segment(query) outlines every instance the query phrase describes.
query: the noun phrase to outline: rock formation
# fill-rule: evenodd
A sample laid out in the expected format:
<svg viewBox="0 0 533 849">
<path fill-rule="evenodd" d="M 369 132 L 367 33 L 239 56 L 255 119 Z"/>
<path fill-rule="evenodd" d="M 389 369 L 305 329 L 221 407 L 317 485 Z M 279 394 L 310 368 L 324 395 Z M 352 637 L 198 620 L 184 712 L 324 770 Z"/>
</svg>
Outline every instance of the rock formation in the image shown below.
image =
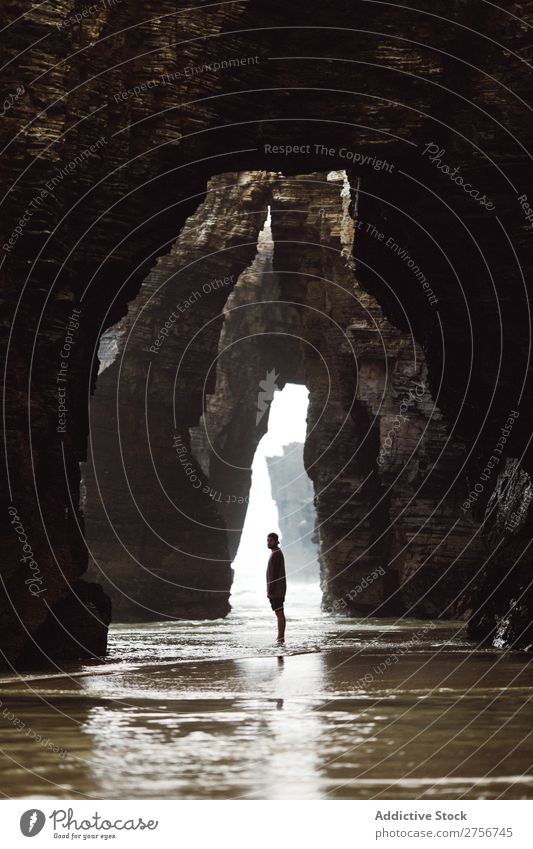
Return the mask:
<svg viewBox="0 0 533 849">
<path fill-rule="evenodd" d="M 360 287 L 352 258 L 363 221 L 353 217 L 358 198 L 343 171 L 288 177 L 275 173 L 255 172 L 214 178 L 209 184 L 206 200 L 186 224 L 169 254 L 159 260 L 121 323 L 117 360 L 101 374 L 91 408 L 92 466 L 84 472 L 87 490 L 86 519 L 89 547 L 112 595 L 117 617 L 127 619 L 165 615 L 207 617 L 225 614 L 230 584 L 228 537 L 236 551 L 246 510 L 252 458 L 269 421 L 266 414 L 257 424 L 258 388 L 263 375 L 273 372 L 280 386 L 296 379 L 309 389 L 308 430 L 304 453 L 306 469 L 314 485 L 324 604 L 357 614 L 458 615 L 463 592 L 483 557 L 483 540 L 460 510 L 465 492 L 455 484 L 465 456 L 465 444 L 448 436 L 442 414 L 430 393 L 425 355 L 415 339 L 384 318 L 376 298 Z M 260 232 L 270 205 L 272 221 Z M 213 286 L 215 272 L 225 284 Z"/>
<path fill-rule="evenodd" d="M 232 574 L 225 523 L 218 506 L 219 494 L 192 448 L 189 429 L 199 423 L 205 397 L 214 384 L 224 305 L 238 278 L 256 255 L 258 235 L 267 214 L 267 182 L 259 176 L 222 175 L 210 181 L 205 201 L 185 225 L 169 253 L 159 259 L 119 327 L 116 358 L 98 377 L 97 390 L 90 407 L 90 460 L 83 468 L 87 541 L 93 563 L 92 572 L 112 598 L 117 620 L 148 620 L 161 617 L 214 618 L 227 614 Z"/>
<path fill-rule="evenodd" d="M 321 421 L 306 443 L 306 464 L 317 492 L 325 593 L 342 600 L 365 571 L 386 559 L 386 575 L 349 600 L 349 609 L 471 615 L 474 635 L 514 645 L 530 644 L 522 624 L 531 618 L 530 504 L 523 475 L 532 475 L 529 292 L 532 265 L 529 82 L 531 2 L 513 2 L 505 9 L 479 2 L 434 2 L 419 10 L 378 3 L 238 3 L 196 7 L 168 0 L 105 4 L 82 17 L 74 0 L 30 4 L 27 0 L 6 0 L 5 17 L 1 177 L 3 184 L 1 292 L 5 346 L 5 475 L 0 643 L 5 663 L 17 664 L 40 648 L 54 660 L 73 651 L 68 637 L 49 636 L 55 624 L 69 628 L 79 596 L 80 656 L 102 653 L 110 611 L 103 595 L 84 581 L 88 560 L 80 502 L 80 462 L 86 461 L 89 429 L 88 402 L 96 387 L 100 335 L 125 317 L 150 275 L 156 275 L 206 196 L 208 181 L 226 174 L 284 174 L 286 197 L 269 181 L 249 203 L 260 215 L 253 226 L 242 224 L 250 241 L 232 250 L 236 278 L 253 262 L 258 234 L 270 203 L 281 299 L 295 280 L 295 302 L 343 315 L 344 343 L 329 328 L 324 343 L 335 364 L 328 421 Z M 353 209 L 355 274 L 341 269 L 334 221 L 318 205 L 306 216 L 288 209 L 291 200 L 310 196 L 297 183 L 344 168 L 348 175 Z M 217 522 L 213 540 L 203 539 L 205 562 L 221 561 L 214 613 L 223 612 L 230 579 L 231 535 Z M 199 427 L 204 387 L 196 385 L 194 355 L 184 365 L 191 404 L 176 409 L 176 429 L 188 451 L 186 428 Z M 311 427 L 324 407 L 319 362 L 304 347 L 303 378 L 311 393 Z M 504 485 L 512 470 L 520 532 L 502 522 L 496 547 L 483 530 L 506 511 Z M 302 262 L 335 281 L 335 297 L 315 279 L 303 293 Z M 302 242 L 322 229 L 333 253 L 306 246 L 294 252 L 283 240 Z M 180 505 L 171 466 L 147 467 L 149 490 L 159 473 Z M 168 385 L 170 362 L 146 385 L 152 410 L 160 383 Z M 222 318 L 208 327 L 204 357 L 215 355 Z M 192 584 L 191 614 L 204 615 L 205 586 Z M 376 321 L 392 351 L 376 357 L 372 329 Z M 306 339 L 317 341 L 325 320 L 306 317 Z M 182 557 L 178 549 L 169 564 L 158 564 L 160 582 Z M 398 411 L 411 389 L 416 396 L 397 428 Z M 167 512 L 152 517 L 156 531 L 169 532 Z M 410 454 L 431 414 L 421 456 Z M 350 348 L 356 338 L 361 364 L 356 370 Z M 328 434 L 333 446 L 320 458 L 319 444 Z M 351 311 L 354 284 L 356 298 L 369 312 Z M 172 527 L 171 544 L 179 549 L 181 530 Z M 149 340 L 168 318 L 154 320 Z M 230 225 L 220 235 L 221 259 Z M 387 385 L 378 417 L 375 404 Z M 226 298 L 214 296 L 220 314 Z M 225 265 L 209 268 L 218 279 Z"/>
</svg>

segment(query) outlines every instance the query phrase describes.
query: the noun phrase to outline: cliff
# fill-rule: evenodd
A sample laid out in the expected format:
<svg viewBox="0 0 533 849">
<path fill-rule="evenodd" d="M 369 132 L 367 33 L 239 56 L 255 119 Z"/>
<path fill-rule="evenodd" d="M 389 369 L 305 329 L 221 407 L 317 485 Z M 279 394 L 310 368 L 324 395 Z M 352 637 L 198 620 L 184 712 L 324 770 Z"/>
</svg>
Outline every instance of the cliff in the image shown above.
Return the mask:
<svg viewBox="0 0 533 849">
<path fill-rule="evenodd" d="M 80 502 L 80 463 L 91 462 L 90 423 L 118 372 L 120 358 L 98 375 L 101 334 L 136 313 L 151 288 L 162 309 L 135 323 L 134 342 L 142 347 L 164 339 L 151 372 L 126 355 L 124 382 L 108 435 L 114 450 L 126 444 L 125 464 L 99 470 L 115 518 L 128 525 L 149 558 L 125 573 L 119 594 L 149 586 L 153 572 L 162 614 L 221 615 L 227 608 L 231 558 L 239 529 L 177 477 L 174 436 L 192 453 L 189 434 L 209 412 L 203 395 L 216 395 L 215 359 L 229 290 L 199 300 L 171 339 L 159 335 L 169 317 L 157 283 L 174 279 L 173 304 L 215 279 L 243 274 L 254 261 L 259 233 L 272 206 L 273 264 L 281 299 L 292 304 L 283 321 L 302 330 L 302 346 L 278 352 L 287 373 L 309 388 L 311 424 L 304 457 L 316 494 L 325 597 L 348 600 L 350 609 L 471 616 L 474 635 L 508 645 L 529 645 L 531 536 L 528 478 L 533 474 L 530 435 L 531 392 L 529 310 L 532 259 L 529 79 L 531 2 L 513 2 L 504 9 L 480 1 L 424 4 L 418 10 L 380 3 L 238 3 L 195 7 L 172 0 L 103 4 L 84 15 L 80 2 L 6 0 L 3 58 L 1 294 L 3 327 L 5 440 L 0 617 L 0 640 L 5 663 L 20 664 L 28 657 L 92 656 L 104 652 L 110 607 L 102 591 L 84 579 L 89 561 Z M 338 212 L 339 185 L 324 189 L 324 174 L 347 171 L 349 216 Z M 100 566 L 106 575 L 123 568 L 121 542 L 116 538 Z M 165 580 L 180 583 L 186 601 L 161 606 Z M 385 562 L 387 574 L 353 597 L 359 578 Z M 519 527 L 503 522 L 510 472 Z M 229 491 L 242 492 L 256 435 L 246 437 L 243 477 Z M 133 474 L 132 496 L 113 504 L 114 474 L 123 493 Z M 179 263 L 199 261 L 196 240 L 205 247 L 198 278 Z M 147 396 L 148 430 L 138 421 L 139 393 Z M 352 239 L 337 231 L 350 223 L 357 227 Z M 209 211 L 209 191 L 218 196 L 218 211 Z M 491 543 L 493 515 L 498 515 L 498 538 Z M 100 510 L 87 501 L 87 522 Z M 218 227 L 201 229 L 215 214 Z M 155 438 L 157 459 L 148 452 Z"/>
</svg>

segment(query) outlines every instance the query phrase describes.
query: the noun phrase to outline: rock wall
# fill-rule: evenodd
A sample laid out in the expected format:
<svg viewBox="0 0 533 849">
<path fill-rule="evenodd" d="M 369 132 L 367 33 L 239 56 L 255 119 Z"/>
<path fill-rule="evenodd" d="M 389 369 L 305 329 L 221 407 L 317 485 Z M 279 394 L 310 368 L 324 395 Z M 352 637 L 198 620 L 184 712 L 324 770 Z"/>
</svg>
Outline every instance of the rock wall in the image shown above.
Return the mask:
<svg viewBox="0 0 533 849">
<path fill-rule="evenodd" d="M 499 648 L 514 646 L 533 649 L 533 623 L 531 615 L 533 604 L 531 573 L 531 563 L 528 550 L 533 529 L 530 505 L 533 498 L 533 484 L 530 476 L 521 466 L 518 458 L 507 458 L 503 462 L 484 515 L 484 528 L 487 541 L 487 563 L 477 576 L 473 586 L 467 597 L 470 619 L 470 631 L 473 637 Z"/>
<path fill-rule="evenodd" d="M 92 563 L 90 572 L 112 598 L 115 619 L 128 621 L 166 618 L 216 618 L 227 613 L 232 574 L 224 516 L 210 476 L 205 474 L 190 439 L 189 429 L 199 422 L 207 393 L 214 385 L 224 305 L 241 272 L 252 262 L 257 250 L 257 239 L 267 214 L 268 184 L 261 175 L 220 175 L 209 182 L 205 200 L 186 223 L 170 252 L 158 260 L 120 324 L 115 342 L 116 358 L 98 377 L 97 390 L 90 404 L 90 454 L 82 469 L 85 490 L 84 509 L 88 546 Z"/>
<path fill-rule="evenodd" d="M 0 605 L 0 641 L 6 663 L 18 662 L 35 641 L 47 650 L 43 633 L 69 606 L 69 588 L 82 579 L 88 560 L 79 508 L 80 464 L 87 456 L 88 398 L 94 389 L 98 365 L 94 356 L 102 332 L 122 319 L 157 257 L 167 254 L 184 224 L 201 201 L 211 175 L 260 169 L 292 175 L 348 168 L 351 184 L 360 178 L 358 218 L 366 223 L 357 233 L 358 280 L 397 329 L 412 334 L 425 354 L 429 390 L 456 445 L 465 444 L 465 462 L 456 485 L 471 504 L 459 516 L 471 522 L 473 540 L 506 457 L 516 459 L 525 473 L 532 475 L 530 437 L 529 294 L 532 245 L 526 205 L 532 170 L 527 154 L 529 81 L 523 65 L 531 58 L 532 2 L 512 2 L 505 10 L 480 2 L 436 2 L 417 10 L 381 4 L 255 2 L 195 8 L 173 0 L 103 5 L 85 18 L 74 0 L 30 4 L 28 0 L 6 0 L 5 17 L 1 178 L 4 187 L 1 279 L 2 318 L 7 344 L 5 375 L 6 482 L 1 528 L 3 593 Z M 522 587 L 501 583 L 515 554 L 528 575 L 529 524 L 520 540 L 507 529 L 495 555 L 482 559 L 466 605 L 474 612 L 485 600 L 485 581 L 501 587 L 499 606 L 507 611 Z M 46 594 L 34 597 L 26 588 L 20 547 L 30 545 Z M 105 640 L 106 604 L 95 597 L 95 609 L 85 619 L 104 639 L 90 639 L 82 652 L 100 651 Z M 428 301 L 405 256 L 425 274 L 438 300 L 438 312 Z M 79 324 L 64 372 L 62 352 L 73 314 Z M 519 413 L 499 456 L 493 451 L 512 411 Z M 15 537 L 9 507 L 18 511 L 23 530 Z M 56 380 L 61 369 L 68 382 L 61 403 Z M 390 237 L 399 245 L 399 252 L 384 247 Z"/>
<path fill-rule="evenodd" d="M 160 615 L 213 616 L 225 614 L 230 583 L 229 561 L 237 548 L 246 511 L 253 454 L 268 424 L 268 412 L 258 420 L 258 390 L 265 375 L 273 373 L 280 387 L 297 378 L 309 389 L 308 429 L 304 457 L 314 488 L 324 605 L 356 614 L 458 616 L 464 592 L 484 554 L 482 537 L 461 513 L 465 487 L 458 485 L 466 445 L 448 435 L 442 414 L 431 396 L 425 354 L 414 338 L 385 319 L 376 298 L 361 288 L 353 268 L 361 220 L 353 218 L 359 189 L 351 187 L 343 171 L 292 177 L 265 172 L 218 177 L 209 184 L 208 198 L 187 223 L 168 256 L 160 259 L 121 323 L 117 360 L 101 374 L 91 408 L 91 446 L 95 474 L 86 473 L 88 542 L 121 618 L 147 618 Z M 193 288 L 206 260 L 226 283 L 205 296 Z M 230 245 L 247 245 L 242 274 Z M 178 452 L 170 444 L 172 414 L 177 418 Z M 259 232 L 271 203 L 271 223 Z M 217 564 L 217 554 L 225 552 L 226 565 Z M 253 227 L 245 237 L 241 227 Z"/>
<path fill-rule="evenodd" d="M 270 403 L 276 388 L 282 389 L 286 382 L 303 382 L 303 374 L 298 334 L 300 319 L 295 306 L 281 301 L 278 278 L 273 269 L 274 248 L 269 214 L 258 239 L 257 253 L 252 263 L 240 276 L 228 294 L 216 360 L 213 364 L 213 391 L 206 395 L 204 413 L 198 427 L 191 429 L 191 440 L 204 470 L 210 481 L 214 498 L 225 521 L 231 558 L 236 555 L 247 510 L 253 458 L 260 440 L 268 428 Z M 273 175 L 264 173 L 263 178 L 270 195 Z"/>
<path fill-rule="evenodd" d="M 274 193 L 272 226 L 281 296 L 302 303 L 304 374 L 310 397 L 305 455 L 306 468 L 314 484 L 325 605 L 359 614 L 456 615 L 461 595 L 482 555 L 481 541 L 461 517 L 462 487 L 456 485 L 465 453 L 464 444 L 447 433 L 445 421 L 431 394 L 426 356 L 414 337 L 385 319 L 376 298 L 361 288 L 351 255 L 357 257 L 361 220 L 357 215 L 359 188 L 351 186 L 341 172 L 333 172 L 281 181 Z"/>
</svg>

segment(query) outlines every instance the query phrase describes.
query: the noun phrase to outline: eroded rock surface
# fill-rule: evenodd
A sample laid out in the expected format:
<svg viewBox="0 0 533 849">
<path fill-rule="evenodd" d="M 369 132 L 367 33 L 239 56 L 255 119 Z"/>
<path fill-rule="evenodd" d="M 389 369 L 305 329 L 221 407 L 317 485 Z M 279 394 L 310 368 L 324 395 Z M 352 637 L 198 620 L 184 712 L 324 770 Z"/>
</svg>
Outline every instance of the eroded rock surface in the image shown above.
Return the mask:
<svg viewBox="0 0 533 849">
<path fill-rule="evenodd" d="M 0 123 L 4 150 L 0 164 L 3 193 L 2 323 L 9 346 L 6 368 L 6 488 L 1 529 L 3 593 L 0 605 L 1 648 L 8 663 L 17 662 L 86 570 L 88 559 L 79 507 L 80 463 L 87 457 L 88 399 L 94 389 L 98 365 L 94 356 L 102 332 L 123 318 L 157 257 L 168 254 L 187 218 L 195 211 L 213 174 L 259 170 L 297 175 L 347 168 L 352 187 L 360 177 L 356 254 L 358 285 L 376 299 L 383 316 L 424 350 L 426 373 L 404 374 L 403 382 L 425 380 L 455 446 L 465 445 L 465 465 L 456 484 L 466 500 L 489 461 L 500 430 L 513 409 L 519 414 L 502 456 L 518 459 L 525 473 L 531 476 L 529 291 L 532 262 L 531 230 L 520 198 L 531 193 L 531 165 L 525 147 L 530 134 L 529 81 L 523 63 L 531 59 L 532 2 L 513 2 L 505 9 L 479 1 L 450 4 L 441 0 L 419 10 L 387 4 L 247 2 L 194 8 L 172 0 L 103 5 L 78 23 L 71 18 L 79 8 L 72 0 L 31 4 L 22 0 L 7 0 L 4 6 L 7 27 L 2 45 L 4 100 L 10 98 Z M 47 590 L 46 601 L 26 591 L 20 549 L 6 509 L 17 509 Z M 57 376 L 72 309 L 81 309 L 75 343 L 68 358 L 65 430 L 60 432 Z M 447 496 L 433 523 L 436 565 L 444 549 L 458 550 Z M 420 551 L 409 566 L 401 553 L 405 541 L 413 552 L 417 543 L 405 524 L 394 543 L 396 571 L 413 573 Z M 460 514 L 457 539 L 464 538 L 464 521 L 471 521 L 473 546 L 486 503 Z M 392 452 L 370 488 L 369 503 L 378 504 L 380 487 L 399 459 Z M 428 278 L 439 308 L 431 304 L 401 252 L 405 251 Z M 530 568 L 528 525 L 523 540 L 509 539 L 527 575 Z M 372 400 L 360 397 L 353 434 L 362 433 Z M 494 206 L 482 205 L 449 176 L 455 171 Z M 503 578 L 511 563 L 499 550 L 492 554 L 490 569 Z M 453 455 L 432 473 L 444 487 L 457 458 Z M 383 542 L 363 527 L 363 542 L 381 560 Z M 382 508 L 394 518 L 405 491 Z M 513 617 L 505 582 L 498 603 Z M 486 600 L 483 589 L 469 601 L 475 610 Z M 395 361 L 398 400 L 406 390 Z M 495 470 L 483 496 L 489 498 L 500 470 Z M 408 427 L 417 428 L 424 398 Z M 103 604 L 98 614 L 105 634 L 107 613 Z M 459 562 L 470 568 L 470 544 Z M 352 543 L 340 554 L 343 562 L 351 557 Z M 485 554 L 478 568 L 488 576 Z M 367 362 L 368 377 L 380 374 Z M 378 434 L 371 455 L 379 457 Z M 343 399 L 333 399 L 341 416 Z M 390 237 L 399 251 L 385 247 Z M 348 513 L 338 530 L 348 529 Z"/>
<path fill-rule="evenodd" d="M 268 412 L 258 417 L 258 390 L 265 375 L 274 374 L 279 388 L 296 379 L 309 389 L 308 431 L 304 454 L 306 470 L 314 485 L 324 605 L 361 615 L 458 616 L 462 597 L 484 555 L 482 534 L 461 511 L 464 489 L 457 485 L 465 457 L 465 444 L 448 434 L 444 417 L 430 394 L 426 356 L 414 337 L 384 318 L 376 298 L 360 286 L 353 261 L 359 230 L 356 210 L 359 189 L 351 187 L 343 171 L 289 177 L 262 172 L 215 178 L 209 185 L 206 201 L 188 222 L 171 251 L 149 275 L 121 326 L 118 359 L 102 373 L 91 409 L 92 451 L 96 470 L 103 469 L 103 484 L 87 477 L 88 540 L 122 617 L 139 619 L 161 614 L 205 616 L 225 613 L 230 583 L 229 561 L 236 551 L 246 510 L 253 454 L 268 424 Z M 217 286 L 207 297 L 193 291 L 205 255 L 228 285 Z M 179 450 L 170 448 L 171 418 L 176 415 Z M 164 319 L 178 302 L 182 305 L 163 334 L 159 336 Z M 174 554 L 168 538 L 171 530 L 181 553 Z M 108 515 L 94 508 L 102 498 Z M 228 551 L 223 568 L 216 555 Z M 211 586 L 218 592 L 216 605 L 210 595 Z M 271 206 L 271 224 L 262 229 Z M 124 464 L 124 480 L 117 470 Z"/>
<path fill-rule="evenodd" d="M 167 617 L 216 618 L 227 614 L 232 575 L 225 522 L 210 477 L 205 474 L 191 443 L 189 429 L 198 424 L 207 392 L 214 384 L 224 304 L 241 273 L 256 255 L 258 236 L 267 214 L 268 185 L 260 175 L 222 175 L 209 182 L 206 198 L 186 224 L 169 253 L 159 259 L 120 325 L 116 359 L 100 374 L 90 410 L 90 461 L 83 467 L 87 540 L 93 563 L 90 574 L 102 582 L 113 601 L 116 620 L 147 620 Z"/>
</svg>

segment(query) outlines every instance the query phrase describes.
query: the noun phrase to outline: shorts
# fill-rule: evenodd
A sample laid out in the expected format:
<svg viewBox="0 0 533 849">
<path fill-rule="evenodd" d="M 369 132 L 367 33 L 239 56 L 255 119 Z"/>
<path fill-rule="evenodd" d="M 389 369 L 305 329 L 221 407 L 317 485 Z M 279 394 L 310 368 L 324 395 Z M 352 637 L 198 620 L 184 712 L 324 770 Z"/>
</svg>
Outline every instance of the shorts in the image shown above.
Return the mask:
<svg viewBox="0 0 533 849">
<path fill-rule="evenodd" d="M 284 597 L 271 597 L 269 600 L 273 611 L 283 610 L 284 601 Z"/>
</svg>

